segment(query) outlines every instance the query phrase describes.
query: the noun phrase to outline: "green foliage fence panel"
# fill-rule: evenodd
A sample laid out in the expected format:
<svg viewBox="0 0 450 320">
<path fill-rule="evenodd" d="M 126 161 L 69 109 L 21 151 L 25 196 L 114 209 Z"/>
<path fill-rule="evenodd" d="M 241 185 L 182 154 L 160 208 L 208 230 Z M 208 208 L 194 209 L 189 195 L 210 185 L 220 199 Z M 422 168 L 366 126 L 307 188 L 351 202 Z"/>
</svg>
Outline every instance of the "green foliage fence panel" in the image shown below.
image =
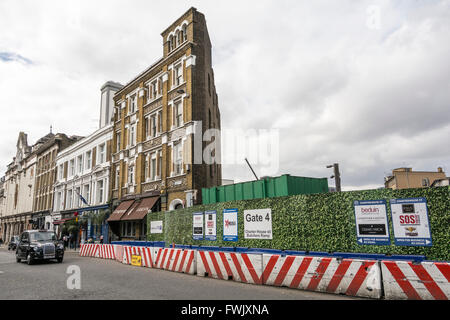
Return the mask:
<svg viewBox="0 0 450 320">
<path fill-rule="evenodd" d="M 161 213 L 152 213 L 148 215 L 148 226 L 151 220 L 164 220 L 164 235 L 149 235 L 149 241 L 165 241 L 167 245 L 172 243 L 190 245 L 213 246 L 228 246 L 308 251 L 341 252 L 370 253 L 410 255 L 425 255 L 429 260 L 450 261 L 449 245 L 450 241 L 450 187 L 433 188 L 394 190 L 387 189 L 358 191 L 335 193 L 327 193 L 247 200 L 201 205 L 176 211 Z M 395 246 L 389 199 L 416 198 L 423 197 L 427 199 L 430 227 L 433 243 L 433 247 L 417 247 Z M 353 202 L 357 200 L 380 200 L 387 199 L 388 219 L 391 245 L 387 246 L 361 245 L 357 243 Z M 272 208 L 272 222 L 273 240 L 264 240 L 244 239 L 244 221 L 243 216 L 244 210 Z M 217 241 L 194 241 L 192 237 L 192 213 L 216 209 L 217 213 Z M 238 208 L 238 242 L 227 242 L 222 240 L 223 230 L 223 220 L 222 209 Z"/>
</svg>

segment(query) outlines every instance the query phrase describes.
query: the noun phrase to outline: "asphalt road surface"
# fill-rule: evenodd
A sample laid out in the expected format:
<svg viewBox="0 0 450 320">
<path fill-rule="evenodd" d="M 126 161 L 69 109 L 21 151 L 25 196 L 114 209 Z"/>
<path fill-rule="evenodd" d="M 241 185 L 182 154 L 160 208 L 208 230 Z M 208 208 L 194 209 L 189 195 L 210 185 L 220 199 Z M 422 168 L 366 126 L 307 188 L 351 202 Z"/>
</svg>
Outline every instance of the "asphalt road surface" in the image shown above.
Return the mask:
<svg viewBox="0 0 450 320">
<path fill-rule="evenodd" d="M 4 247 L 0 249 L 0 300 L 14 299 L 51 300 L 89 300 L 93 299 L 102 300 L 196 300 L 360 300 L 354 297 L 305 291 L 293 289 L 247 284 L 202 277 L 158 269 L 142 268 L 124 265 L 112 260 L 81 257 L 75 252 L 66 251 L 63 263 L 57 263 L 56 261 L 40 262 L 30 266 L 23 262 L 17 263 L 15 259 L 15 254 Z M 80 273 L 79 282 L 73 279 L 71 268 L 79 269 Z M 80 289 L 75 288 L 80 283 Z"/>
</svg>

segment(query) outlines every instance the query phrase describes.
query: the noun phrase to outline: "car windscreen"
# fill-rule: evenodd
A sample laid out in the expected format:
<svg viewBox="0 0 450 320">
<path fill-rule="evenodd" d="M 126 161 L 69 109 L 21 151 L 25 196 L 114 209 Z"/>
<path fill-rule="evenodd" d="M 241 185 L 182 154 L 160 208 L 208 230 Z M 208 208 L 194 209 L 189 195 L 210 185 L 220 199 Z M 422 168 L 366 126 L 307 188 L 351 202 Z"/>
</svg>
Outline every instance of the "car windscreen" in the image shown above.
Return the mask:
<svg viewBox="0 0 450 320">
<path fill-rule="evenodd" d="M 34 233 L 30 233 L 31 242 L 32 241 L 51 241 L 56 240 L 56 238 L 55 233 L 51 232 L 32 232 Z"/>
</svg>

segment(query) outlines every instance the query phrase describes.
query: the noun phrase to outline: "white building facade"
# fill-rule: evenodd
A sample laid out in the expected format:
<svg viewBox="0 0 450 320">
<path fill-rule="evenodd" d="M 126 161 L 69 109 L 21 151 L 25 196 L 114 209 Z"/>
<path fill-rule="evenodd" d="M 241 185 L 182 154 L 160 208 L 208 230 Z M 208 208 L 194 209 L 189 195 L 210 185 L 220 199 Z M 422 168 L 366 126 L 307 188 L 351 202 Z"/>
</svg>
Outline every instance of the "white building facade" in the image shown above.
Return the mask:
<svg viewBox="0 0 450 320">
<path fill-rule="evenodd" d="M 82 243 L 91 238 L 95 241 L 103 234 L 106 241 L 108 233 L 108 223 L 99 223 L 93 219 L 103 213 L 109 212 L 111 195 L 110 183 L 111 173 L 111 146 L 113 131 L 113 125 L 111 121 L 113 109 L 113 94 L 122 87 L 119 83 L 107 82 L 101 89 L 100 118 L 98 130 L 75 143 L 58 154 L 56 162 L 57 170 L 56 182 L 54 186 L 54 197 L 52 219 L 55 230 L 60 234 L 63 230 L 62 225 L 68 221 L 75 220 L 87 221 L 87 224 L 81 224 L 76 236 L 78 242 Z"/>
</svg>

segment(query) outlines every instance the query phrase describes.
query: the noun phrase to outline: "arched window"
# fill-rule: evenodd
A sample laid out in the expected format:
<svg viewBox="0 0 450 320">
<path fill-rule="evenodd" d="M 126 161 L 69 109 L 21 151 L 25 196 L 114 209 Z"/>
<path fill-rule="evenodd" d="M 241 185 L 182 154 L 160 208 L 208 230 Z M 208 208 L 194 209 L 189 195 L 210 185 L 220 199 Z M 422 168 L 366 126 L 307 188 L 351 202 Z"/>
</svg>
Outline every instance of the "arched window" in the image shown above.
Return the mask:
<svg viewBox="0 0 450 320">
<path fill-rule="evenodd" d="M 181 37 L 180 31 L 176 31 L 176 44 L 178 47 L 181 43 L 182 42 Z"/>
<path fill-rule="evenodd" d="M 187 24 L 184 24 L 182 27 L 183 42 L 187 40 Z"/>
</svg>

